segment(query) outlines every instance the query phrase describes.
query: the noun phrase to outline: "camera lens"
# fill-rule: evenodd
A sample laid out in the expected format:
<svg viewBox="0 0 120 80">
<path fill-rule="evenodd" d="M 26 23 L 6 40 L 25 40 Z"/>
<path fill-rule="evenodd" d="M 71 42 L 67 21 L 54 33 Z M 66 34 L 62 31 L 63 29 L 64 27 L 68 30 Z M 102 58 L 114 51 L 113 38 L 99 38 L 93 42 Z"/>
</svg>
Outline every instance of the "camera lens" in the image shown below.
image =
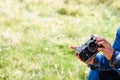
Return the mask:
<svg viewBox="0 0 120 80">
<path fill-rule="evenodd" d="M 89 42 L 88 49 L 90 52 L 95 52 L 97 49 L 97 44 L 95 42 L 91 42 L 90 44 Z"/>
</svg>

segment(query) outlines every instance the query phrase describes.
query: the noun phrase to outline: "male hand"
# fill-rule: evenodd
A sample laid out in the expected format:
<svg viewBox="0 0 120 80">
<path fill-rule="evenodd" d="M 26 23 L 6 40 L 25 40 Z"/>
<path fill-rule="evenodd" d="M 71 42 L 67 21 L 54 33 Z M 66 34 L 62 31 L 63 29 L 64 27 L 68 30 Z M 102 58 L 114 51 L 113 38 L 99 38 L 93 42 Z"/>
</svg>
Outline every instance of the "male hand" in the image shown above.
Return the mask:
<svg viewBox="0 0 120 80">
<path fill-rule="evenodd" d="M 98 51 L 102 51 L 107 59 L 110 60 L 111 59 L 114 52 L 114 50 L 111 45 L 106 39 L 100 37 L 96 37 L 93 39 L 97 42 L 98 46 Z M 101 48 L 101 46 L 102 46 L 102 47 Z"/>
</svg>

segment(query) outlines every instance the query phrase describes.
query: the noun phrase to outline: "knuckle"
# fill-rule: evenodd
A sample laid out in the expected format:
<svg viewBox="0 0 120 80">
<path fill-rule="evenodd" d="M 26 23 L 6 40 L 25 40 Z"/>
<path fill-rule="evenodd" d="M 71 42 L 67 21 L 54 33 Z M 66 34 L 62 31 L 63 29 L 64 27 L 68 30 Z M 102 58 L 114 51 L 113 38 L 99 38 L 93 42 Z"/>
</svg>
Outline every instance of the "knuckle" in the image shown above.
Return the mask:
<svg viewBox="0 0 120 80">
<path fill-rule="evenodd" d="M 100 38 L 104 41 L 105 41 L 105 38 Z"/>
<path fill-rule="evenodd" d="M 104 44 L 107 42 L 103 41 L 100 43 Z"/>
</svg>

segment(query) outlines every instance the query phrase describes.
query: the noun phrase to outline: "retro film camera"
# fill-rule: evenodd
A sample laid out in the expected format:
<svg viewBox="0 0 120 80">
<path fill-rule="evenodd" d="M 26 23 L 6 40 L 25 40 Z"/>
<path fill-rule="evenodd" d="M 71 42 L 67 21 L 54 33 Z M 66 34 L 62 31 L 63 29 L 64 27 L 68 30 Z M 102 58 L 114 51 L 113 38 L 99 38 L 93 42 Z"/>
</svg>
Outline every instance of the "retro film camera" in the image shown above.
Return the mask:
<svg viewBox="0 0 120 80">
<path fill-rule="evenodd" d="M 97 35 L 92 35 L 90 39 L 84 44 L 80 47 L 76 48 L 76 52 L 85 63 L 88 63 L 90 59 L 91 60 L 99 51 L 97 50 L 98 46 L 95 40 L 92 39 Z"/>
</svg>

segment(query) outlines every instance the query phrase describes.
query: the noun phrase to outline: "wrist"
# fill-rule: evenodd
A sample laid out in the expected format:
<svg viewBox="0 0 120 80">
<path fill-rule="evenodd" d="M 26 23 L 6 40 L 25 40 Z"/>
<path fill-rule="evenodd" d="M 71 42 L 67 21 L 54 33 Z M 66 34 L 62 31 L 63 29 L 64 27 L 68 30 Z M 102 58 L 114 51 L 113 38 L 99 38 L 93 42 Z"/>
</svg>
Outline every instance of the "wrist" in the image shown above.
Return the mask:
<svg viewBox="0 0 120 80">
<path fill-rule="evenodd" d="M 114 53 L 114 49 L 112 48 L 110 52 L 106 54 L 106 59 L 107 57 L 108 61 L 110 61 Z"/>
<path fill-rule="evenodd" d="M 115 49 L 113 53 L 113 54 L 110 60 L 109 61 L 110 66 L 113 68 L 116 66 L 115 53 Z"/>
</svg>

